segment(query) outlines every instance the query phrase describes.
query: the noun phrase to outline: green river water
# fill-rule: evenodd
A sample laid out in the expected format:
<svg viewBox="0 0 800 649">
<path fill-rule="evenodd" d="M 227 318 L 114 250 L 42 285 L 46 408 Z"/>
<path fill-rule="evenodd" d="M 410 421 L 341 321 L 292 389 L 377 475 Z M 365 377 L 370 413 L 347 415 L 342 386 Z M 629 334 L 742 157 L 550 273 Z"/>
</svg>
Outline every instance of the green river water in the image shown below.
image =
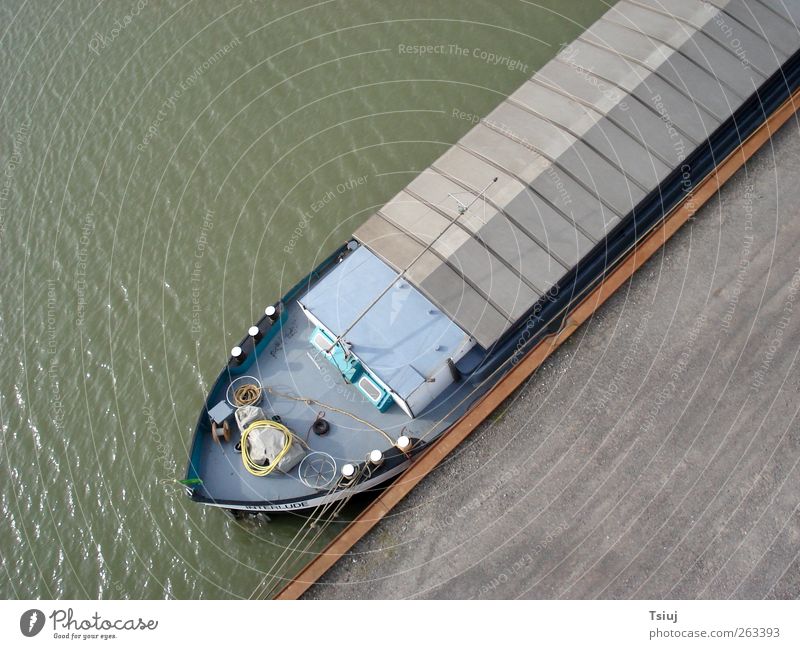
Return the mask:
<svg viewBox="0 0 800 649">
<path fill-rule="evenodd" d="M 248 598 L 300 526 L 297 515 L 240 521 L 190 502 L 173 480 L 183 475 L 190 436 L 205 393 L 231 349 L 264 308 L 341 243 L 365 219 L 406 184 L 608 7 L 596 0 L 393 2 L 340 0 L 306 2 L 4 1 L 0 5 L 0 227 L 2 254 L 0 417 L 2 432 L 0 500 L 2 504 L 0 596 L 11 598 Z"/>
</svg>

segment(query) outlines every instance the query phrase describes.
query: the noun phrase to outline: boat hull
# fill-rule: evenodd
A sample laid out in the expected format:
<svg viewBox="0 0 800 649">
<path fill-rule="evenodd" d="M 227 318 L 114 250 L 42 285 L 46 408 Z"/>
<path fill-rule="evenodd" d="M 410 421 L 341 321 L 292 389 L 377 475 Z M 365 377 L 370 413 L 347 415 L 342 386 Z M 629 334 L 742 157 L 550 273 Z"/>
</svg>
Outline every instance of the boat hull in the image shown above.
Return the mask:
<svg viewBox="0 0 800 649">
<path fill-rule="evenodd" d="M 348 500 L 355 495 L 377 490 L 384 486 L 401 474 L 411 465 L 411 459 L 384 473 L 357 485 L 350 489 L 338 491 L 330 494 L 325 494 L 307 497 L 297 500 L 289 500 L 281 502 L 243 503 L 224 503 L 212 501 L 203 501 L 205 505 L 239 512 L 254 513 L 279 513 L 294 512 L 302 510 L 310 510 Z"/>
<path fill-rule="evenodd" d="M 246 337 L 240 344 L 245 361 L 230 359 L 211 391 L 196 426 L 186 480 L 201 482 L 188 489 L 189 495 L 198 502 L 228 509 L 258 512 L 298 511 L 333 503 L 380 486 L 400 474 L 412 460 L 401 460 L 356 485 L 315 491 L 298 486 L 298 476 L 271 477 L 257 483 L 235 466 L 237 459 L 227 449 L 211 446 L 209 413 L 219 403 L 231 381 L 252 370 L 265 386 L 290 385 L 291 394 L 269 393 L 269 411 L 289 421 L 297 432 L 305 430 L 317 412 L 325 411 L 335 422 L 335 429 L 349 433 L 338 438 L 349 442 L 340 444 L 333 438 L 316 440 L 333 459 L 337 470 L 345 462 L 360 463 L 373 445 L 385 444 L 374 432 L 378 431 L 391 442 L 408 433 L 420 442 L 414 447 L 417 452 L 445 433 L 531 349 L 545 336 L 561 329 L 571 310 L 626 258 L 635 245 L 660 226 L 675 206 L 690 198 L 695 188 L 732 152 L 800 85 L 800 53 L 795 52 L 749 97 L 654 188 L 606 236 L 573 266 L 552 292 L 548 291 L 487 349 L 479 349 L 459 362 L 461 381 L 432 404 L 430 411 L 413 420 L 395 412 L 379 413 L 348 397 L 347 389 L 325 374 L 326 363 L 318 364 L 308 352 L 308 322 L 294 303 L 354 247 L 352 241 L 338 250 L 280 300 L 281 316 L 275 323 L 258 322 L 265 335 L 259 344 Z M 305 411 L 298 410 L 297 403 L 306 403 Z M 294 376 L 286 368 L 299 368 Z M 329 377 L 334 383 L 321 386 Z M 357 419 L 368 426 L 355 425 Z"/>
</svg>

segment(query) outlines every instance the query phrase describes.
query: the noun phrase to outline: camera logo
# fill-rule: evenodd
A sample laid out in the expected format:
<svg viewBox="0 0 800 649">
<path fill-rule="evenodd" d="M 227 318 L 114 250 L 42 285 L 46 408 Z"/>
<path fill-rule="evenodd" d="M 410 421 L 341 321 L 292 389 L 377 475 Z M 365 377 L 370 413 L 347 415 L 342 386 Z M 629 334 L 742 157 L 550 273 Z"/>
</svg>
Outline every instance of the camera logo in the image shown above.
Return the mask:
<svg viewBox="0 0 800 649">
<path fill-rule="evenodd" d="M 45 616 L 43 612 L 37 609 L 30 609 L 22 614 L 20 620 L 20 629 L 23 635 L 27 637 L 34 637 L 41 631 L 45 623 Z"/>
</svg>

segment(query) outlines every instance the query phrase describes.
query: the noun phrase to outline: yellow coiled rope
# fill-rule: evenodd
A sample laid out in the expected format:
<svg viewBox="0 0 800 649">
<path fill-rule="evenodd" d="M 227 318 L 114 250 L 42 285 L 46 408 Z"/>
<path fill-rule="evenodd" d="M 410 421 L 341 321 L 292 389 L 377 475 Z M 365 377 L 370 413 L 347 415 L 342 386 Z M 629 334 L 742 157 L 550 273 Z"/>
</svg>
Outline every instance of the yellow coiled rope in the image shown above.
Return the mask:
<svg viewBox="0 0 800 649">
<path fill-rule="evenodd" d="M 287 427 L 278 422 L 270 420 L 256 420 L 248 425 L 243 432 L 241 438 L 241 455 L 244 466 L 249 473 L 261 477 L 269 475 L 277 466 L 280 461 L 288 452 L 292 445 L 294 435 Z M 269 465 L 265 466 L 256 463 L 250 458 L 247 443 L 247 439 L 250 432 L 256 428 L 262 427 L 272 428 L 284 433 L 285 440 L 283 448 Z"/>
</svg>

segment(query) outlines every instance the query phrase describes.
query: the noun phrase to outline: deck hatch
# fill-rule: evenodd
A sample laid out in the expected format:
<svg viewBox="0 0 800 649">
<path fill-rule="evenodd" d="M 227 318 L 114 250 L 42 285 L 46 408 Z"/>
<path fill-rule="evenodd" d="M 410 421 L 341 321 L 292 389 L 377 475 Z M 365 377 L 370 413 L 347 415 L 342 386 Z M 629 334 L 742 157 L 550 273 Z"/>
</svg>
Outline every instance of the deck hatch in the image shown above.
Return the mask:
<svg viewBox="0 0 800 649">
<path fill-rule="evenodd" d="M 365 247 L 360 246 L 342 261 L 298 301 L 308 319 L 316 326 L 310 340 L 312 346 L 322 353 L 355 388 L 360 390 L 377 408 L 389 407 L 393 400 L 411 416 L 419 413 L 451 383 L 442 372 L 450 358 L 457 362 L 474 344 L 474 340 L 405 278 L 397 279 L 397 272 Z M 385 399 L 384 390 L 392 399 Z"/>
</svg>

